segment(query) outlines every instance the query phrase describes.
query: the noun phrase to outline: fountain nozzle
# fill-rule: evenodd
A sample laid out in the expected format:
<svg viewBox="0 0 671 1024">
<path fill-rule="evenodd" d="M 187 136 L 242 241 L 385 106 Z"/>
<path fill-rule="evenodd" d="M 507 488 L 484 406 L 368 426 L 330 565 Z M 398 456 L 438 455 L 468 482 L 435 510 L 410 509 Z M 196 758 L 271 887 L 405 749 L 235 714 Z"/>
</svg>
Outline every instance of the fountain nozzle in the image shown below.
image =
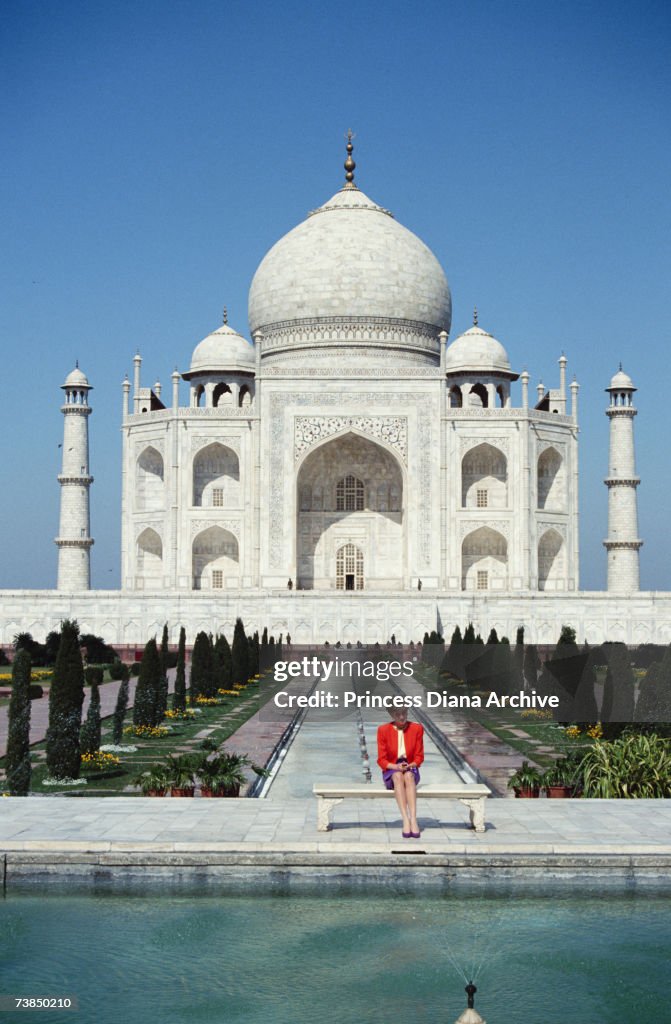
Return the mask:
<svg viewBox="0 0 671 1024">
<path fill-rule="evenodd" d="M 477 987 L 476 987 L 471 980 L 465 987 L 465 991 L 468 997 L 467 1008 L 474 1008 L 474 996 L 477 991 Z"/>
</svg>

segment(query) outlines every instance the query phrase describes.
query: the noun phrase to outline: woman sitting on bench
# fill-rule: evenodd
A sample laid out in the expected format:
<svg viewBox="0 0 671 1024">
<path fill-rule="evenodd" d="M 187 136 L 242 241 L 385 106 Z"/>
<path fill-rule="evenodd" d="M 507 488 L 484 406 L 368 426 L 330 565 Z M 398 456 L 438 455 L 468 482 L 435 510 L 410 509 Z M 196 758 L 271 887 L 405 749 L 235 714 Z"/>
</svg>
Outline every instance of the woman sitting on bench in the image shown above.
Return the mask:
<svg viewBox="0 0 671 1024">
<path fill-rule="evenodd" d="M 417 822 L 416 805 L 416 787 L 420 780 L 419 767 L 424 760 L 423 737 L 423 728 L 420 724 L 408 721 L 408 713 L 406 708 L 394 708 L 390 710 L 392 722 L 379 726 L 377 733 L 378 755 L 377 763 L 382 770 L 383 780 L 387 789 L 393 790 L 401 813 L 403 826 L 402 831 L 403 838 L 419 838 L 420 830 Z"/>
</svg>

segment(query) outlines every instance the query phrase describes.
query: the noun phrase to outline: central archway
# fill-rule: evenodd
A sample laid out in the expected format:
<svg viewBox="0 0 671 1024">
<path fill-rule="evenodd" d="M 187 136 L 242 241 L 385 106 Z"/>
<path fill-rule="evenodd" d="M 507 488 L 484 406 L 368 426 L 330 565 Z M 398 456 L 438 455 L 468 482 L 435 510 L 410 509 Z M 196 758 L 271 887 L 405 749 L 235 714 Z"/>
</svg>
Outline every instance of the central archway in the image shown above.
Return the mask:
<svg viewBox="0 0 671 1024">
<path fill-rule="evenodd" d="M 299 469 L 297 477 L 297 521 L 296 548 L 297 582 L 299 588 L 325 590 L 343 589 L 390 590 L 403 587 L 405 559 L 404 487 L 403 470 L 397 457 L 385 447 L 354 432 L 347 432 L 322 444 L 306 456 Z M 354 560 L 350 569 L 343 568 L 348 558 Z"/>
</svg>

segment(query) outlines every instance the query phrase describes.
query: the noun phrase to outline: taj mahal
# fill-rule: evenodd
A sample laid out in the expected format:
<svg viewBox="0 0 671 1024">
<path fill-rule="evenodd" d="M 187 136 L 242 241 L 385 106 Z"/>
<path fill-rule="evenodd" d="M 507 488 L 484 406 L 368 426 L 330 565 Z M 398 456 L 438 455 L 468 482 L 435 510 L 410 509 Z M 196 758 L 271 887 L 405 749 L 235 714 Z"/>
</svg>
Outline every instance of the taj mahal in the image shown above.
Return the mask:
<svg viewBox="0 0 671 1024">
<path fill-rule="evenodd" d="M 529 641 L 552 643 L 565 622 L 574 626 L 581 641 L 671 642 L 671 594 L 640 592 L 634 431 L 634 382 L 620 367 L 606 388 L 610 436 L 608 467 L 607 592 L 580 590 L 578 527 L 578 381 L 568 379 L 566 356 L 559 354 L 556 383 L 530 388 L 530 374 L 515 370 L 503 345 L 477 322 L 451 341 L 451 294 L 444 270 L 426 245 L 358 187 L 350 136 L 342 188 L 267 251 L 250 284 L 248 339 L 226 320 L 195 347 L 187 370 L 172 373 L 170 390 L 143 385 L 141 354 L 134 356 L 133 374 L 122 383 L 122 530 L 120 591 L 91 591 L 89 493 L 93 480 L 88 441 L 92 386 L 78 365 L 62 384 L 64 427 L 56 590 L 0 592 L 0 643 L 22 630 L 41 638 L 69 615 L 110 643 L 138 645 L 169 623 L 173 640 L 182 624 L 192 640 L 198 630 L 230 633 L 239 614 L 247 626 L 290 635 L 294 643 L 419 640 L 427 630 L 447 631 L 466 622 L 510 636 L 523 624 Z"/>
</svg>

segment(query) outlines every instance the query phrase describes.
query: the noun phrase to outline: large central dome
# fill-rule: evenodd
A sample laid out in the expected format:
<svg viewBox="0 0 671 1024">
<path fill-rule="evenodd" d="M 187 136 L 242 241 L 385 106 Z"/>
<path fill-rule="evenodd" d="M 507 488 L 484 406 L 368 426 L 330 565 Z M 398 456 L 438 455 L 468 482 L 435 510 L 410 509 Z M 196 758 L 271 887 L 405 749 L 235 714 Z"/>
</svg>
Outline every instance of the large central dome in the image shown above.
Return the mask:
<svg viewBox="0 0 671 1024">
<path fill-rule="evenodd" d="M 306 350 L 310 350 L 309 361 L 329 366 L 343 360 L 336 350 L 347 349 L 346 361 L 368 366 L 383 357 L 386 362 L 436 366 L 439 360 L 439 333 L 451 329 L 451 299 L 447 279 L 436 257 L 422 241 L 395 220 L 391 213 L 373 202 L 350 182 L 273 246 L 263 259 L 252 281 L 249 299 L 250 331 L 263 333 L 263 362 L 305 362 Z"/>
</svg>

